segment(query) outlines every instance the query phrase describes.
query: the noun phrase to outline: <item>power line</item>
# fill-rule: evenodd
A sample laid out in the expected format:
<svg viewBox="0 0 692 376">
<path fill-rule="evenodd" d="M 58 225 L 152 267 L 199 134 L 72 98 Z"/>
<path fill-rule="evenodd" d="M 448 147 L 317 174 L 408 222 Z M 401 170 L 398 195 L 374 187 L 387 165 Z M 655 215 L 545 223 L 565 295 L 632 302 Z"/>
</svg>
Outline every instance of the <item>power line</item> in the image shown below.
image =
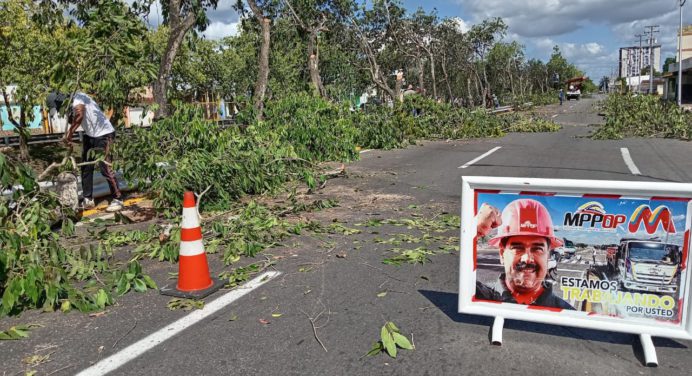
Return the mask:
<svg viewBox="0 0 692 376">
<path fill-rule="evenodd" d="M 644 28 L 649 29 L 644 33 L 649 36 L 649 64 L 650 68 L 649 87 L 649 94 L 653 94 L 653 89 L 654 67 L 653 54 L 654 34 L 659 33 L 660 31 L 660 25 L 654 25 L 652 26 L 647 26 Z"/>
</svg>

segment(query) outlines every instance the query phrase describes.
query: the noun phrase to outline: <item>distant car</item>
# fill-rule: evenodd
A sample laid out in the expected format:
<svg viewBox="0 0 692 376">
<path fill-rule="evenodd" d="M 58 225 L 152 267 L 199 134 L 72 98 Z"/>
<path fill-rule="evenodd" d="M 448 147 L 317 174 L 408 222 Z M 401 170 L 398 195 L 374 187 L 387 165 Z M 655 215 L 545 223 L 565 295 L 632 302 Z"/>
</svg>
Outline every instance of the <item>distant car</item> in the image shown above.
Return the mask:
<svg viewBox="0 0 692 376">
<path fill-rule="evenodd" d="M 576 254 L 576 248 L 573 242 L 565 238 L 564 240 L 563 238 L 564 243 L 563 246 L 557 247 L 556 250 L 561 256 L 569 259 L 570 258 Z"/>
</svg>

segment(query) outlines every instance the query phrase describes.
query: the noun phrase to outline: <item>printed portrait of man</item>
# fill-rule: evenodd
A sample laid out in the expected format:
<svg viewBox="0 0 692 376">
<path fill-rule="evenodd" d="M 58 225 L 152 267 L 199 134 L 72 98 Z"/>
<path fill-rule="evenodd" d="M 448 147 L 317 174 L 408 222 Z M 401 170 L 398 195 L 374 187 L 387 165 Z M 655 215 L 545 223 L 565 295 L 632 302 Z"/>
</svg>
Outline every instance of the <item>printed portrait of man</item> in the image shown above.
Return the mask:
<svg viewBox="0 0 692 376">
<path fill-rule="evenodd" d="M 492 285 L 486 285 L 479 281 L 476 282 L 476 299 L 574 310 L 571 305 L 553 293 L 552 286 L 545 281 L 548 270 L 550 250 L 563 245 L 563 240 L 555 236 L 551 217 L 544 205 L 533 199 L 517 199 L 506 206 L 500 215 L 498 209 L 486 204 L 482 205 L 476 217 L 478 237 L 487 236 L 493 229 L 498 228 L 497 235 L 488 242 L 491 247 L 498 247 L 500 262 L 504 270 L 500 275 L 496 283 Z"/>
</svg>

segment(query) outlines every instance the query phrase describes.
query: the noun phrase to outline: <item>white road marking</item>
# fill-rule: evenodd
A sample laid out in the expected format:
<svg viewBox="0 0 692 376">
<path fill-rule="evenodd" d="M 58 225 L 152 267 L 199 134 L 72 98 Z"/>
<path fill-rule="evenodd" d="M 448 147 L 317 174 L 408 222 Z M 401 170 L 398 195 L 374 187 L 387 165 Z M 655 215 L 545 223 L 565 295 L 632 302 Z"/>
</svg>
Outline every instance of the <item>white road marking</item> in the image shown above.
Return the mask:
<svg viewBox="0 0 692 376">
<path fill-rule="evenodd" d="M 558 268 L 557 270 L 558 274 L 560 272 L 568 272 L 577 273 L 581 273 L 585 270 L 580 270 L 566 269 Z"/>
<path fill-rule="evenodd" d="M 113 355 L 78 373 L 77 376 L 104 375 L 113 371 L 167 340 L 191 326 L 212 315 L 228 305 L 281 274 L 279 271 L 271 271 L 262 274 L 239 288 L 231 291 L 220 297 L 208 304 L 201 310 L 197 310 L 159 330 Z"/>
<path fill-rule="evenodd" d="M 367 153 L 373 150 L 371 149 L 365 149 L 367 150 L 362 150 L 358 153 L 362 154 Z"/>
<path fill-rule="evenodd" d="M 478 157 L 474 159 L 459 167 L 461 169 L 465 169 L 469 167 L 475 163 L 490 155 L 495 152 L 502 148 L 499 146 L 492 149 Z"/>
<path fill-rule="evenodd" d="M 632 159 L 629 151 L 628 148 L 621 148 L 620 151 L 621 149 L 622 156 L 625 163 L 633 175 L 641 175 L 640 171 L 637 167 Z"/>
<path fill-rule="evenodd" d="M 554 118 L 556 117 L 559 116 L 559 114 L 555 114 L 551 117 Z"/>
</svg>

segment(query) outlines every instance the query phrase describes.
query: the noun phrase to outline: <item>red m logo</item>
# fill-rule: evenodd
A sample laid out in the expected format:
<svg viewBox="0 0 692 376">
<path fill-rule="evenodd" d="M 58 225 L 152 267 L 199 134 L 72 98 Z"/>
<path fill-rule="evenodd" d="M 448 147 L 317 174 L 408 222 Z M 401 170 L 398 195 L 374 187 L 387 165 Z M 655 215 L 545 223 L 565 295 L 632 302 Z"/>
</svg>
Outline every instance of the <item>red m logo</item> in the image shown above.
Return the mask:
<svg viewBox="0 0 692 376">
<path fill-rule="evenodd" d="M 629 233 L 636 233 L 639 229 L 643 221 L 647 234 L 654 234 L 661 223 L 663 227 L 663 230 L 669 233 L 676 233 L 676 231 L 671 211 L 665 206 L 660 206 L 652 211 L 648 205 L 640 205 L 633 213 L 630 219 L 629 226 Z"/>
</svg>

